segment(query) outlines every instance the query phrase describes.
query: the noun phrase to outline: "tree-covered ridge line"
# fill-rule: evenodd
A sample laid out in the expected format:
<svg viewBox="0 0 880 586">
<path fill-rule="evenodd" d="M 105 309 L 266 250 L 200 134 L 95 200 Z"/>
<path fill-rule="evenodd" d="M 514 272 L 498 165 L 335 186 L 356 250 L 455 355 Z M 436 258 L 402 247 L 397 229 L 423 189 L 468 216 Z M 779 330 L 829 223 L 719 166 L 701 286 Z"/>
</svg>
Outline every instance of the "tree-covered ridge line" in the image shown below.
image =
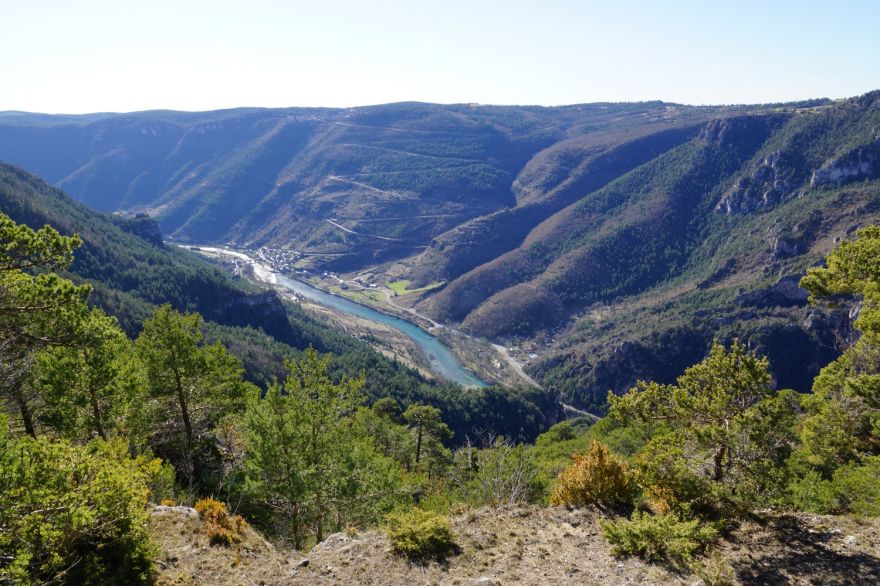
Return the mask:
<svg viewBox="0 0 880 586">
<path fill-rule="evenodd" d="M 735 107 L 695 107 L 657 102 L 624 104 L 588 104 L 550 108 L 405 103 L 346 109 L 239 109 L 200 113 L 156 112 L 70 117 L 35 115 L 0 116 L 0 157 L 42 175 L 89 205 L 105 211 L 148 211 L 157 214 L 166 234 L 192 242 L 249 242 L 274 246 L 286 242 L 336 255 L 335 264 L 354 266 L 373 258 L 409 256 L 435 237 L 469 219 L 516 205 L 520 195 L 516 186 L 519 172 L 543 149 L 581 136 L 626 134 L 646 128 L 664 130 L 736 111 L 771 109 L 767 106 Z M 373 239 L 345 235 L 324 222 L 328 217 L 351 223 L 355 231 L 398 239 L 394 247 Z M 357 225 L 358 219 L 371 219 L 370 224 Z M 288 223 L 296 218 L 296 231 Z"/>
</svg>

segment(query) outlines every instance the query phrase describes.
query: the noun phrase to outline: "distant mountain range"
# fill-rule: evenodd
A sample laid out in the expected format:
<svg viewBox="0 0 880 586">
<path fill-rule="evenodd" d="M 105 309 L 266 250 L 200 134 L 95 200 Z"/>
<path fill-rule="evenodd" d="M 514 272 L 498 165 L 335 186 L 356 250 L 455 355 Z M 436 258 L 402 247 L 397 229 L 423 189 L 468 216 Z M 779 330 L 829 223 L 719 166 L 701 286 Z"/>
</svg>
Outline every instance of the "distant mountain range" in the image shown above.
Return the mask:
<svg viewBox="0 0 880 586">
<path fill-rule="evenodd" d="M 440 320 L 533 354 L 526 370 L 576 405 L 600 411 L 607 390 L 621 391 L 640 377 L 668 380 L 699 359 L 713 337 L 742 337 L 771 356 L 797 355 L 775 371 L 778 384 L 805 390 L 816 371 L 837 353 L 835 338 L 847 335 L 848 315 L 808 308 L 796 277 L 858 227 L 880 220 L 880 91 L 852 99 L 752 106 L 696 107 L 664 103 L 594 104 L 549 108 L 406 103 L 351 109 L 242 109 L 204 113 L 152 112 L 72 116 L 0 112 L 0 158 L 36 173 L 89 205 L 104 211 L 144 212 L 157 219 L 165 235 L 188 242 L 229 242 L 287 248 L 306 255 L 312 266 L 352 271 L 395 260 L 395 273 L 420 285 L 442 281 L 446 285 L 424 293 L 418 308 Z"/>
<path fill-rule="evenodd" d="M 555 108 L 534 108 L 407 103 L 351 109 L 241 109 L 200 113 L 158 111 L 123 114 L 55 116 L 14 112 L 0 113 L 0 159 L 27 168 L 99 211 L 147 212 L 158 219 L 165 235 L 189 242 L 224 241 L 288 246 L 323 255 L 317 260 L 334 266 L 356 267 L 380 259 L 405 257 L 430 244 L 433 238 L 474 218 L 544 200 L 582 163 L 583 154 L 594 156 L 616 144 L 672 128 L 690 127 L 719 114 L 740 109 L 698 108 L 653 102 L 632 104 L 596 104 Z M 606 172 L 606 179 L 644 160 L 642 153 Z M 553 195 L 557 206 L 576 200 L 577 194 Z M 672 137 L 652 148 L 671 148 Z M 552 153 L 561 153 L 567 162 L 558 160 Z"/>
</svg>

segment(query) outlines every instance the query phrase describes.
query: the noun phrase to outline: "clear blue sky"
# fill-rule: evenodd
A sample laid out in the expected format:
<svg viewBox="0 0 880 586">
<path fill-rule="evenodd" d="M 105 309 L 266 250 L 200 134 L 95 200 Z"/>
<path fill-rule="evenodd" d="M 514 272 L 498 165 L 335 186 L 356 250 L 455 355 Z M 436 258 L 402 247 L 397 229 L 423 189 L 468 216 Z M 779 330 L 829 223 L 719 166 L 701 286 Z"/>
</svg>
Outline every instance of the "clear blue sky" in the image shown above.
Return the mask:
<svg viewBox="0 0 880 586">
<path fill-rule="evenodd" d="M 664 100 L 695 104 L 781 101 L 817 97 L 847 97 L 880 87 L 880 0 L 795 1 L 555 0 L 514 1 L 268 0 L 0 0 L 0 108 L 47 112 L 127 111 L 160 108 L 199 110 L 240 106 L 351 106 L 409 100 L 551 105 L 599 101 Z"/>
</svg>

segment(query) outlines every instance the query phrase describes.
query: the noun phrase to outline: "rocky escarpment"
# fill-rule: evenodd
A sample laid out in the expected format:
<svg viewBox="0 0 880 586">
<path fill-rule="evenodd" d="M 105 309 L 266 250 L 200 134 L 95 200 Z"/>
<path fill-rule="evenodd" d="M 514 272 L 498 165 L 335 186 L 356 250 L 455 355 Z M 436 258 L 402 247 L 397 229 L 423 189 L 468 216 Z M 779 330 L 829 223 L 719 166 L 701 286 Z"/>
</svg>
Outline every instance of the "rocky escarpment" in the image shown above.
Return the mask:
<svg viewBox="0 0 880 586">
<path fill-rule="evenodd" d="M 814 172 L 810 182 L 811 186 L 841 185 L 858 181 L 880 178 L 880 136 L 871 144 L 857 147 L 836 158 L 829 160 L 819 169 Z"/>
<path fill-rule="evenodd" d="M 770 141 L 774 147 L 767 146 L 760 159 L 751 164 L 744 174 L 738 177 L 732 186 L 723 193 L 714 210 L 725 215 L 747 214 L 770 209 L 793 197 L 804 195 L 809 188 L 829 186 L 835 187 L 855 182 L 880 178 L 880 128 L 876 114 L 880 100 L 870 95 L 844 102 L 838 110 L 832 110 L 825 121 L 826 127 L 817 126 L 814 113 L 810 119 L 798 114 L 790 118 L 792 130 L 783 140 Z M 725 129 L 718 122 L 718 129 L 709 125 L 704 133 L 707 139 L 723 140 Z M 844 117 L 855 112 L 860 116 L 862 128 L 845 126 Z M 842 139 L 853 140 L 858 146 L 849 145 Z"/>
<path fill-rule="evenodd" d="M 292 326 L 278 293 L 272 289 L 262 293 L 251 295 L 242 295 L 234 297 L 219 307 L 213 312 L 206 312 L 207 317 L 225 325 L 240 326 L 248 326 L 261 329 L 267 334 L 279 340 L 296 347 L 301 347 L 307 344 L 302 333 Z"/>
<path fill-rule="evenodd" d="M 141 213 L 131 217 L 125 217 L 117 215 L 112 216 L 113 223 L 124 231 L 134 235 L 156 246 L 163 246 L 163 238 L 159 224 L 155 219 L 145 214 Z"/>
<path fill-rule="evenodd" d="M 798 285 L 802 275 L 789 275 L 779 279 L 775 284 L 767 288 L 742 293 L 736 297 L 735 302 L 744 306 L 769 307 L 804 306 L 807 302 L 809 293 Z"/>
<path fill-rule="evenodd" d="M 804 219 L 791 225 L 786 225 L 781 219 L 777 219 L 767 230 L 765 240 L 768 244 L 770 249 L 770 262 L 797 256 L 806 252 L 820 234 L 823 214 L 817 210 Z M 770 269 L 765 267 L 765 271 Z"/>
<path fill-rule="evenodd" d="M 798 189 L 807 181 L 797 171 L 795 162 L 787 161 L 787 153 L 777 150 L 765 156 L 751 173 L 739 178 L 731 188 L 725 192 L 715 207 L 715 211 L 726 215 L 745 214 L 772 208 L 789 198 L 805 192 Z M 880 137 L 872 143 L 856 147 L 837 157 L 828 160 L 819 168 L 812 171 L 809 182 L 809 187 L 838 186 L 859 181 L 876 179 L 880 178 Z"/>
<path fill-rule="evenodd" d="M 790 170 L 785 163 L 785 159 L 781 151 L 774 151 L 763 158 L 755 170 L 750 174 L 739 178 L 731 189 L 726 192 L 716 206 L 715 211 L 729 215 L 734 214 L 743 214 L 773 207 L 779 203 L 793 192 L 796 186 L 790 177 Z"/>
</svg>

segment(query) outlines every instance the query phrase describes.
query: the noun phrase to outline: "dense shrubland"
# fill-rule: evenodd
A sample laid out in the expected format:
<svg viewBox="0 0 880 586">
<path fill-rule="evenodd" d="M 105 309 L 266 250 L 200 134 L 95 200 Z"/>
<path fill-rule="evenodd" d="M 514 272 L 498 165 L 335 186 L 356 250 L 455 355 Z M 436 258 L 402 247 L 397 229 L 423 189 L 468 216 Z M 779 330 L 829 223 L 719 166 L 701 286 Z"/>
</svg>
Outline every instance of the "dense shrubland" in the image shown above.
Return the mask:
<svg viewBox="0 0 880 586">
<path fill-rule="evenodd" d="M 547 420 L 531 391 L 482 390 L 449 401 L 435 396 L 379 396 L 379 388 L 367 392 L 364 373 L 351 373 L 314 349 L 285 355 L 282 374 L 262 389 L 247 380 L 241 362 L 214 336 L 208 341 L 200 315 L 156 307 L 132 341 L 114 319 L 85 303 L 90 289 L 54 275 L 70 263 L 79 241 L 46 228 L 35 231 L 0 216 L 3 256 L 0 260 L 0 389 L 6 410 L 0 445 L 0 581 L 28 583 L 149 583 L 154 553 L 146 527 L 148 505 L 167 499 L 197 506 L 212 544 L 234 545 L 246 519 L 280 543 L 303 549 L 335 532 L 386 524 L 395 551 L 411 557 L 436 557 L 455 553 L 455 538 L 443 516 L 466 508 L 528 502 L 600 507 L 609 518 L 602 529 L 617 554 L 636 554 L 699 570 L 697 559 L 745 515 L 767 507 L 864 516 L 880 515 L 880 382 L 880 228 L 865 229 L 802 279 L 817 303 L 838 303 L 844 296 L 859 296 L 858 340 L 816 378 L 812 395 L 774 389 L 768 361 L 739 342 L 714 345 L 709 354 L 670 384 L 643 381 L 622 397 L 609 396 L 610 415 L 594 424 L 576 420 L 560 423 L 526 446 Z M 503 417 L 509 437 L 496 434 Z"/>
<path fill-rule="evenodd" d="M 48 227 L 35 231 L 0 215 L 3 258 L 0 267 L 0 329 L 2 333 L 2 396 L 9 423 L 3 427 L 0 461 L 3 468 L 0 571 L 4 580 L 115 583 L 150 581 L 152 551 L 146 531 L 147 505 L 167 499 L 185 504 L 213 495 L 222 500 L 198 500 L 212 543 L 233 544 L 241 524 L 222 501 L 229 502 L 280 541 L 301 548 L 343 528 L 376 525 L 392 510 L 404 510 L 419 498 L 438 501 L 449 483 L 454 431 L 442 420 L 446 416 L 465 432 L 468 425 L 507 426 L 517 439 L 530 439 L 546 424 L 539 393 L 488 388 L 463 396 L 457 387 L 436 387 L 392 367 L 384 380 L 403 375 L 403 380 L 388 389 L 403 401 L 381 397 L 376 377 L 368 394 L 363 372 L 373 366 L 371 354 L 351 352 L 323 356 L 315 350 L 295 351 L 252 329 L 240 340 L 231 328 L 205 325 L 199 313 L 179 313 L 168 304 L 152 309 L 131 340 L 114 317 L 86 304 L 91 286 L 75 284 L 51 272 L 68 268 L 81 241 Z M 222 343 L 223 338 L 274 354 L 283 378 L 262 389 L 247 381 L 241 362 Z M 522 464 L 522 448 L 500 442 L 484 458 L 495 463 L 493 481 L 503 480 L 514 451 Z M 504 498 L 504 490 L 491 486 L 489 475 L 477 471 L 472 457 L 469 469 L 483 499 Z"/>
</svg>

